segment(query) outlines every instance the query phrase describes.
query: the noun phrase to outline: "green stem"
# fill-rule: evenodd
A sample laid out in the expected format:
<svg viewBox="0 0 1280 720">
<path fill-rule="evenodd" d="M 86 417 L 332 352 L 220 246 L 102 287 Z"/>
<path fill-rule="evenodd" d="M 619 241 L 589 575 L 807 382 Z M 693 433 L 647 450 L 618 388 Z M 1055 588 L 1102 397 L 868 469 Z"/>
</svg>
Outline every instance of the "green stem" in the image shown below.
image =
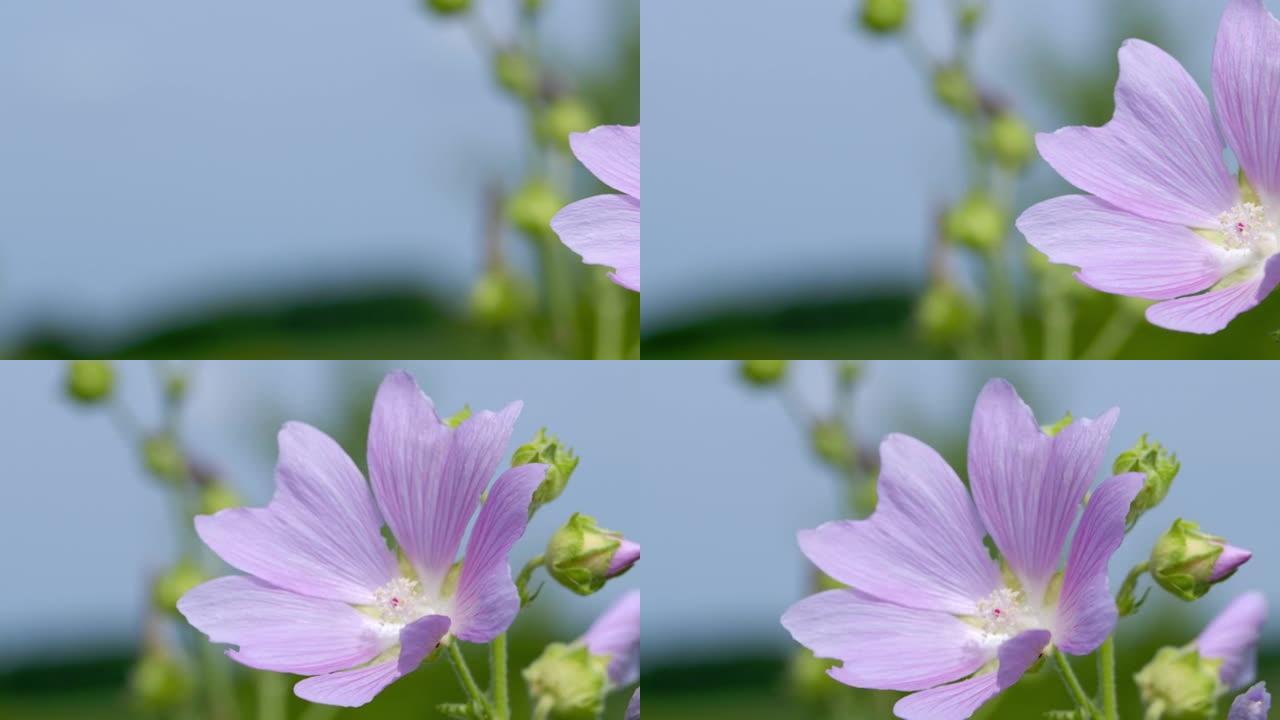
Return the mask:
<svg viewBox="0 0 1280 720">
<path fill-rule="evenodd" d="M 1138 325 L 1140 315 L 1125 305 L 1125 301 L 1121 300 L 1120 304 L 1104 326 L 1099 331 L 1097 335 L 1082 355 L 1080 359 L 1113 359 L 1123 348 Z"/>
<path fill-rule="evenodd" d="M 1053 657 L 1060 675 L 1069 693 L 1076 703 L 1077 707 L 1090 717 L 1100 717 L 1100 712 L 1084 690 L 1079 680 L 1066 657 L 1059 648 L 1054 648 Z"/>
<path fill-rule="evenodd" d="M 991 297 L 991 304 L 1000 356 L 1007 358 L 1018 358 L 1022 356 L 1022 344 L 1017 303 L 1012 283 L 1005 265 L 1002 253 L 997 249 L 983 255 L 987 266 Z"/>
<path fill-rule="evenodd" d="M 1068 300 L 1059 291 L 1051 290 L 1046 293 L 1044 327 L 1044 359 L 1053 359 L 1070 360 L 1072 351 L 1073 314 Z"/>
<path fill-rule="evenodd" d="M 217 720 L 233 720 L 238 717 L 237 702 L 229 665 L 225 657 L 213 643 L 201 642 L 202 661 L 207 681 L 208 699 L 211 716 Z"/>
<path fill-rule="evenodd" d="M 606 271 L 595 271 L 596 295 L 596 336 L 595 359 L 622 359 L 624 351 L 625 331 L 624 322 L 625 308 L 620 289 L 609 279 Z"/>
<path fill-rule="evenodd" d="M 532 720 L 547 720 L 554 705 L 554 699 L 544 696 L 538 702 L 531 713 Z"/>
<path fill-rule="evenodd" d="M 1099 655 L 1100 675 L 1099 681 L 1101 685 L 1102 695 L 1102 708 L 1104 720 L 1119 720 L 1118 706 L 1114 633 L 1107 637 L 1100 649 Z"/>
<path fill-rule="evenodd" d="M 541 270 L 547 295 L 552 337 L 554 343 L 563 353 L 573 354 L 574 323 L 573 290 L 557 240 L 552 236 L 544 236 L 539 241 Z"/>
<path fill-rule="evenodd" d="M 491 675 L 490 681 L 493 694 L 493 700 L 497 713 L 497 720 L 510 720 L 510 707 L 508 685 L 507 633 L 504 632 L 496 637 L 490 645 Z"/>
<path fill-rule="evenodd" d="M 277 673 L 259 671 L 258 676 L 258 720 L 287 720 L 287 698 L 283 676 Z"/>
<path fill-rule="evenodd" d="M 481 690 L 475 680 L 457 642 L 453 641 L 448 644 L 448 657 L 459 682 L 472 704 L 481 710 L 486 718 L 495 718 L 495 712 L 492 704 L 487 696 Z"/>
</svg>

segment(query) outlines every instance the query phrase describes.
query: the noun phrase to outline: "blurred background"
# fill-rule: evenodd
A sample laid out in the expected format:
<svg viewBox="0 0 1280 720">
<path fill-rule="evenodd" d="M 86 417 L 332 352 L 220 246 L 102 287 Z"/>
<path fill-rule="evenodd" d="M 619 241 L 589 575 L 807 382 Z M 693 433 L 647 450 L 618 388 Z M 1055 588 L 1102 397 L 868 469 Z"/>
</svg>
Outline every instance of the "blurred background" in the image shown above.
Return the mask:
<svg viewBox="0 0 1280 720">
<path fill-rule="evenodd" d="M 159 444 L 139 441 L 172 418 L 175 438 L 200 480 L 199 502 L 203 507 L 266 503 L 272 494 L 277 430 L 286 419 L 306 421 L 332 435 L 363 468 L 369 411 L 376 385 L 390 369 L 408 368 L 444 415 L 464 408 L 497 409 L 516 398 L 526 402 L 507 454 L 545 427 L 577 450 L 580 462 L 564 495 L 540 510 L 511 556 L 516 570 L 545 547 L 548 537 L 576 510 L 645 543 L 642 517 L 652 517 L 650 483 L 655 473 L 645 460 L 647 446 L 634 440 L 651 435 L 655 414 L 636 409 L 653 383 L 636 383 L 624 363 L 280 363 L 117 363 L 114 405 L 77 405 L 65 394 L 66 363 L 0 363 L 0 420 L 7 471 L 0 489 L 0 563 L 4 576 L 0 598 L 0 717 L 11 720 L 189 717 L 176 708 L 193 688 L 175 657 L 174 626 L 151 610 L 172 594 L 182 547 L 172 498 L 173 488 L 162 479 L 170 457 Z M 529 717 L 519 672 L 550 642 L 576 639 L 608 604 L 642 583 L 644 563 L 585 599 L 550 581 L 512 627 L 512 694 L 517 718 Z M 443 659 L 399 681 L 364 708 L 325 715 L 292 700 L 291 718 L 439 717 L 434 704 L 464 699 Z M 202 641 L 188 648 L 187 672 L 210 658 L 229 671 L 241 705 L 215 709 L 223 720 L 260 718 L 253 679 L 220 655 L 223 648 Z M 620 719 L 628 693 L 613 693 L 607 717 Z M 182 402 L 171 418 L 166 410 L 179 387 Z M 291 697 L 291 681 L 277 675 L 278 691 Z M 472 655 L 471 666 L 483 677 L 483 658 Z"/>
<path fill-rule="evenodd" d="M 591 312 L 600 299 L 595 274 L 568 250 L 521 229 L 599 187 L 560 146 L 569 131 L 596 124 L 639 121 L 639 0 L 473 0 L 470 11 L 448 16 L 432 10 L 436 0 L 179 4 L 150 0 L 3 3 L 0 13 L 0 187 L 0 354 L 23 356 L 270 357 L 448 357 L 592 355 Z M 569 296 L 553 322 L 539 276 L 550 254 Z M 619 306 L 622 340 L 634 346 L 639 304 L 631 292 L 606 297 Z M 554 170 L 558 197 L 538 185 Z"/>
<path fill-rule="evenodd" d="M 844 482 L 874 460 L 879 440 L 889 432 L 906 432 L 934 446 L 964 475 L 970 413 L 980 387 L 993 376 L 1009 378 L 1045 424 L 1067 413 L 1092 417 L 1117 406 L 1121 414 L 1104 461 L 1105 468 L 1144 433 L 1176 453 L 1183 466 L 1165 501 L 1141 519 L 1111 563 L 1112 588 L 1179 516 L 1256 553 L 1237 574 L 1196 603 L 1184 603 L 1156 587 L 1142 611 L 1119 624 L 1119 681 L 1123 718 L 1142 718 L 1132 677 L 1160 645 L 1185 645 L 1230 599 L 1250 589 L 1264 592 L 1274 613 L 1280 611 L 1280 570 L 1274 516 L 1280 494 L 1275 478 L 1272 422 L 1277 395 L 1272 365 L 1260 363 L 1007 363 L 889 362 L 847 366 L 808 361 L 789 364 L 781 380 L 757 364 L 750 384 L 739 366 L 728 363 L 648 363 L 634 382 L 649 383 L 657 373 L 675 410 L 647 432 L 651 445 L 661 447 L 666 467 L 644 507 L 676 531 L 648 538 L 644 640 L 646 710 L 666 720 L 774 720 L 778 718 L 888 718 L 891 696 L 858 706 L 857 692 L 825 677 L 820 664 L 804 661 L 778 620 L 788 606 L 812 592 L 812 567 L 796 548 L 795 531 L 852 515 L 850 503 L 867 507 L 875 498 L 846 491 Z M 1071 703 L 1054 672 L 1047 668 L 1025 679 L 977 717 L 1022 720 Z M 1259 673 L 1274 689 L 1280 681 L 1280 621 L 1266 625 Z M 1095 688 L 1092 659 L 1075 662 L 1086 688 Z"/>
<path fill-rule="evenodd" d="M 947 343 L 948 323 L 965 319 L 933 307 L 926 314 L 917 300 L 931 283 L 940 212 L 962 199 L 971 169 L 969 139 L 922 72 L 923 54 L 945 59 L 955 52 L 950 20 L 956 8 L 977 7 L 981 18 L 972 44 L 972 72 L 990 102 L 1010 105 L 1032 130 L 1052 130 L 1067 124 L 1101 124 L 1111 117 L 1119 44 L 1127 37 L 1142 37 L 1170 51 L 1207 91 L 1221 0 L 1082 0 L 1071 2 L 992 0 L 913 0 L 909 6 L 918 46 L 869 33 L 859 20 L 863 0 L 656 2 L 645 5 L 645 93 L 649 117 L 647 251 L 642 329 L 646 357 L 965 357 Z M 1114 354 L 1125 357 L 1278 357 L 1280 348 L 1270 333 L 1280 327 L 1279 299 L 1273 298 L 1213 337 L 1168 332 L 1141 323 Z M 1044 198 L 1071 191 L 1037 156 L 1019 176 L 1013 214 Z M 1076 299 L 1076 356 L 1107 322 L 1116 304 L 1111 297 L 1089 292 Z M 1033 317 L 1022 317 L 1023 331 L 1036 358 L 1042 329 Z M 1006 239 L 1010 258 L 1021 266 L 1027 245 L 1016 231 Z M 955 269 L 961 290 L 971 290 L 979 269 L 963 262 Z M 1028 305 L 1037 299 L 1038 285 L 1025 275 L 1015 278 Z"/>
</svg>

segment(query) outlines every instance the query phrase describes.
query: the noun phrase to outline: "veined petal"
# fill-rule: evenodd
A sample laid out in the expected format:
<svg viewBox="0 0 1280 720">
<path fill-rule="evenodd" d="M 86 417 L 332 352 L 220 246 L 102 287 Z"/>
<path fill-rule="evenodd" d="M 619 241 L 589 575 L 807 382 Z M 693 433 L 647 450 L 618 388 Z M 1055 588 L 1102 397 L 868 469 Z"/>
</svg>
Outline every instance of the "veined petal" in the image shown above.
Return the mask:
<svg viewBox="0 0 1280 720">
<path fill-rule="evenodd" d="M 419 665 L 434 649 L 450 628 L 449 618 L 438 615 L 428 615 L 406 626 L 400 632 L 400 652 L 398 658 L 359 668 L 310 677 L 296 684 L 294 690 L 298 697 L 314 703 L 357 708 L 368 703 L 389 685 L 416 669 Z"/>
<path fill-rule="evenodd" d="M 1146 317 L 1152 324 L 1172 330 L 1203 334 L 1212 334 L 1224 329 L 1236 316 L 1258 305 L 1275 287 L 1278 277 L 1270 269 L 1277 266 L 1269 260 L 1266 271 L 1252 279 L 1221 289 L 1155 304 L 1146 310 Z"/>
<path fill-rule="evenodd" d="M 422 577 L 425 587 L 433 592 L 457 558 L 461 540 L 480 503 L 480 497 L 501 460 L 522 404 L 513 403 L 499 413 L 478 412 L 453 430 L 440 421 L 431 402 L 410 374 L 398 370 L 386 376 L 375 399 L 368 440 L 369 469 L 374 492 L 395 537 Z"/>
<path fill-rule="evenodd" d="M 997 686 L 1001 691 L 1012 687 L 1036 661 L 1049 643 L 1052 634 L 1046 629 L 1033 629 L 1021 633 L 1000 646 L 998 654 L 999 664 L 997 672 Z"/>
<path fill-rule="evenodd" d="M 1203 657 L 1221 659 L 1220 679 L 1227 687 L 1235 689 L 1248 685 L 1256 677 L 1257 647 L 1261 633 L 1261 628 L 1266 619 L 1267 605 L 1265 598 L 1261 592 L 1248 592 L 1236 598 L 1208 624 L 1195 642 Z"/>
<path fill-rule="evenodd" d="M 1057 644 L 1065 653 L 1083 655 L 1093 652 L 1114 629 L 1118 617 L 1115 602 L 1108 587 L 1108 562 L 1124 538 L 1126 517 L 1133 500 L 1142 488 L 1144 477 L 1141 473 L 1130 473 L 1114 477 L 1102 483 L 1092 496 L 1084 512 L 1072 543 L 1065 569 L 1054 634 Z"/>
<path fill-rule="evenodd" d="M 1230 709 L 1228 720 L 1267 720 L 1271 702 L 1270 694 L 1266 690 L 1265 683 L 1261 682 L 1251 687 L 1248 691 L 1235 698 Z"/>
<path fill-rule="evenodd" d="M 358 469 L 337 443 L 320 431 L 303 423 L 289 422 L 279 432 L 279 457 L 275 473 L 277 491 L 267 508 L 237 508 L 195 518 L 195 529 L 203 541 L 228 564 L 284 589 L 311 596 L 359 604 L 372 603 L 372 591 L 392 579 L 397 564 L 380 533 L 381 521 L 368 487 Z"/>
<path fill-rule="evenodd" d="M 632 590 L 625 594 L 596 619 L 582 638 L 588 649 L 594 655 L 606 655 L 610 657 L 608 672 L 611 685 L 616 688 L 629 685 L 639 680 L 639 648 L 641 623 L 639 590 Z"/>
<path fill-rule="evenodd" d="M 601 181 L 615 189 L 637 199 L 641 198 L 640 187 L 640 126 L 605 125 L 597 127 L 585 133 L 574 133 L 569 136 L 570 147 L 579 161 Z"/>
<path fill-rule="evenodd" d="M 1217 216 L 1233 207 L 1239 194 L 1237 186 L 1227 169 L 1222 154 L 1223 144 L 1217 133 L 1209 103 L 1200 88 L 1176 60 L 1154 45 L 1138 40 L 1128 40 L 1119 51 L 1120 73 L 1115 92 L 1116 111 L 1112 120 L 1102 128 L 1070 127 L 1036 137 L 1043 158 L 1071 184 L 1135 215 L 1190 227 L 1217 228 Z"/>
<path fill-rule="evenodd" d="M 1075 420 L 1052 439 L 1041 431 L 1032 412 L 1008 382 L 996 378 L 987 383 L 976 402 L 971 425 L 968 462 L 971 487 L 978 511 L 998 548 L 1013 571 L 1021 579 L 1030 601 L 1037 602 L 1057 569 L 1065 541 L 1104 452 L 1119 411 L 1112 409 L 1094 421 L 1086 418 Z"/>
<path fill-rule="evenodd" d="M 1226 8 L 1219 27 L 1213 65 L 1213 84 L 1216 103 L 1225 137 L 1248 177 L 1259 191 L 1274 202 L 1280 200 L 1280 125 L 1276 122 L 1280 114 L 1280 22 L 1268 12 L 1262 0 L 1232 0 Z"/>
<path fill-rule="evenodd" d="M 624 195 L 598 195 L 567 205 L 552 219 L 551 226 L 566 246 L 581 257 L 586 264 L 612 267 L 616 271 L 611 277 L 617 284 L 636 292 L 640 291 L 640 201 Z"/>
<path fill-rule="evenodd" d="M 832 590 L 813 595 L 794 604 L 783 616 L 782 623 L 796 641 L 812 650 L 816 656 L 841 660 L 843 666 L 829 670 L 830 675 L 841 682 L 855 687 L 897 690 L 918 690 L 953 681 L 971 674 L 995 657 L 994 649 L 980 647 L 978 629 L 946 612 L 910 608 L 882 601 L 854 590 Z"/>
<path fill-rule="evenodd" d="M 1033 206 L 1018 219 L 1017 226 L 1031 245 L 1046 255 L 1051 262 L 1079 267 L 1078 279 L 1093 288 L 1104 292 L 1153 299 L 1170 299 L 1205 290 L 1224 276 L 1225 252 L 1184 226 L 1156 221 L 1130 214 L 1093 197 L 1075 195 L 1058 197 Z"/>
<path fill-rule="evenodd" d="M 974 614 L 977 603 L 1000 585 L 999 571 L 982 542 L 983 530 L 972 502 L 957 475 L 933 449 L 909 436 L 892 434 L 882 442 L 878 508 L 867 520 L 832 522 L 798 534 L 800 548 L 811 561 L 829 575 L 870 595 L 908 607 L 962 614 Z"/>
<path fill-rule="evenodd" d="M 204 583 L 185 594 L 178 602 L 178 610 L 192 626 L 208 636 L 211 642 L 236 645 L 239 649 L 227 651 L 230 657 L 245 665 L 264 670 L 304 674 L 324 673 L 354 667 L 372 659 L 382 650 L 380 639 L 368 619 L 346 603 L 306 596 L 278 588 L 258 579 L 246 576 L 227 576 Z"/>
<path fill-rule="evenodd" d="M 984 704 L 999 693 L 996 673 L 990 672 L 955 683 L 936 687 L 906 696 L 895 704 L 894 713 L 905 720 L 966 720 Z"/>
<path fill-rule="evenodd" d="M 453 617 L 455 635 L 466 641 L 480 643 L 489 642 L 509 626 L 519 610 L 519 595 L 511 576 L 508 553 L 525 531 L 531 497 L 545 477 L 547 465 L 527 464 L 507 470 L 494 484 L 473 528 L 460 574 Z"/>
</svg>

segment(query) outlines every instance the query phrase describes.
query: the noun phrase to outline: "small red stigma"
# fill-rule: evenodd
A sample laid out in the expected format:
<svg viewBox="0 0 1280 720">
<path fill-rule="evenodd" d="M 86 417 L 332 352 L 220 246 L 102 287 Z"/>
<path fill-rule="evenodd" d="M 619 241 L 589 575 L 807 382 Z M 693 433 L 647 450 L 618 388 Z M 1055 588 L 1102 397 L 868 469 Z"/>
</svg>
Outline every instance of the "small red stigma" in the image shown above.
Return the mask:
<svg viewBox="0 0 1280 720">
<path fill-rule="evenodd" d="M 994 608 L 996 609 L 993 609 L 993 615 L 997 617 L 999 617 L 1002 615 L 1002 611 L 998 608 Z"/>
<path fill-rule="evenodd" d="M 1237 232 L 1244 234 L 1247 228 L 1246 224 L 1243 222 L 1237 222 L 1236 225 Z"/>
<path fill-rule="evenodd" d="M 398 597 L 392 597 L 390 602 L 393 607 L 398 607 L 400 603 L 400 601 Z"/>
</svg>

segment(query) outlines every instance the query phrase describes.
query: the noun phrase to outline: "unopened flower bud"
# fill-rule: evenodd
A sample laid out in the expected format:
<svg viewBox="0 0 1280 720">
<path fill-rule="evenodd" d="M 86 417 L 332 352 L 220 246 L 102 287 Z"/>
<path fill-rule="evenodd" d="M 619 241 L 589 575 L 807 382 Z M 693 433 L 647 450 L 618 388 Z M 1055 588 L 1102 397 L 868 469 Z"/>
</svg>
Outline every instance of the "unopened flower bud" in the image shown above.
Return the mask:
<svg viewBox="0 0 1280 720">
<path fill-rule="evenodd" d="M 1134 678 L 1147 711 L 1146 718 L 1169 720 L 1214 720 L 1216 707 L 1216 699 L 1223 689 L 1219 679 L 1221 661 L 1203 658 L 1194 647 L 1183 648 L 1165 647 L 1159 650 L 1153 658 Z"/>
<path fill-rule="evenodd" d="M 1008 219 L 1005 212 L 993 198 L 985 192 L 978 191 L 971 194 L 948 211 L 944 217 L 943 230 L 947 239 L 954 243 L 977 251 L 990 252 L 999 248 L 1006 234 L 1008 223 Z"/>
<path fill-rule="evenodd" d="M 562 720 L 596 720 L 603 711 L 608 684 L 608 657 L 591 654 L 583 643 L 568 644 L 552 643 L 546 647 L 540 656 L 523 671 L 533 702 L 544 711 L 545 716 Z"/>
<path fill-rule="evenodd" d="M 535 66 L 527 55 L 517 50 L 502 50 L 497 53 L 494 59 L 494 70 L 497 81 L 500 86 L 517 97 L 527 97 L 533 94 L 537 88 L 538 80 Z"/>
<path fill-rule="evenodd" d="M 142 450 L 144 467 L 151 474 L 158 479 L 169 483 L 178 484 L 186 477 L 186 461 L 183 453 L 172 436 L 165 433 L 160 433 L 146 438 L 143 442 Z"/>
<path fill-rule="evenodd" d="M 1232 703 L 1227 720 L 1267 720 L 1271 702 L 1271 698 L 1265 687 L 1265 682 L 1259 682 L 1251 687 L 1244 693 L 1238 696 Z"/>
<path fill-rule="evenodd" d="M 983 7 L 981 3 L 973 0 L 968 0 L 960 10 L 959 15 L 959 21 L 961 28 L 967 32 L 972 32 L 982 20 L 983 14 Z"/>
<path fill-rule="evenodd" d="M 114 388 L 114 368 L 110 362 L 101 360 L 80 360 L 69 363 L 67 371 L 66 389 L 71 398 L 80 403 L 91 404 L 100 402 L 109 398 Z"/>
<path fill-rule="evenodd" d="M 550 183 L 542 179 L 531 179 L 507 199 L 506 214 L 512 225 L 521 231 L 535 238 L 544 238 L 553 236 L 550 224 L 554 216 L 565 206 L 566 202 Z"/>
<path fill-rule="evenodd" d="M 1207 593 L 1211 586 L 1228 578 L 1252 556 L 1250 552 L 1227 544 L 1223 538 L 1201 532 L 1196 523 L 1179 519 L 1155 542 L 1150 561 L 1150 572 L 1154 580 L 1171 594 L 1188 601 L 1199 599 Z"/>
<path fill-rule="evenodd" d="M 471 317 L 479 324 L 490 327 L 495 327 L 512 323 L 524 317 L 526 312 L 532 305 L 533 300 L 531 290 L 521 278 L 501 268 L 494 268 L 484 273 L 476 282 L 472 289 L 469 299 L 469 309 Z"/>
<path fill-rule="evenodd" d="M 178 600 L 189 591 L 209 579 L 198 564 L 188 559 L 183 559 L 155 580 L 152 589 L 152 601 L 157 610 L 176 615 Z"/>
<path fill-rule="evenodd" d="M 1026 166 L 1033 156 L 1035 149 L 1033 134 L 1024 121 L 1014 113 L 1005 111 L 993 118 L 988 128 L 988 141 L 992 155 L 999 164 L 1010 170 L 1020 170 Z"/>
<path fill-rule="evenodd" d="M 434 13 L 447 16 L 459 14 L 468 10 L 471 5 L 471 0 L 425 0 L 425 4 L 428 10 Z"/>
<path fill-rule="evenodd" d="M 831 465 L 842 468 L 847 467 L 854 461 L 856 452 L 849 437 L 848 432 L 844 424 L 836 420 L 820 420 L 814 423 L 811 432 L 811 442 L 814 451 L 821 459 Z"/>
<path fill-rule="evenodd" d="M 933 82 L 935 95 L 939 101 L 949 108 L 961 114 L 967 115 L 977 110 L 979 99 L 978 94 L 967 72 L 961 67 L 943 65 L 936 68 L 934 73 Z"/>
<path fill-rule="evenodd" d="M 854 385 L 862 375 L 862 362 L 853 360 L 844 360 L 838 362 L 837 373 L 837 378 L 839 386 L 843 388 L 848 388 Z"/>
<path fill-rule="evenodd" d="M 785 360 L 744 360 L 740 366 L 741 374 L 744 380 L 750 384 L 760 387 L 767 387 L 777 384 L 784 378 L 789 362 Z"/>
<path fill-rule="evenodd" d="M 533 463 L 541 463 L 547 465 L 547 471 L 542 483 L 534 493 L 530 507 L 530 515 L 542 506 L 558 498 L 563 492 L 580 460 L 574 453 L 573 449 L 565 445 L 555 435 L 548 435 L 545 428 L 541 428 L 533 440 L 518 447 L 513 455 L 511 463 L 513 467 Z"/>
<path fill-rule="evenodd" d="M 1180 469 L 1180 464 L 1175 454 L 1169 452 L 1157 442 L 1149 442 L 1145 433 L 1135 445 L 1121 453 L 1116 459 L 1113 465 L 1113 474 L 1117 475 L 1132 472 L 1139 472 L 1145 475 L 1144 485 L 1132 503 L 1126 521 L 1129 526 L 1133 525 L 1143 513 L 1157 506 L 1166 496 Z"/>
<path fill-rule="evenodd" d="M 569 151 L 569 136 L 574 133 L 588 131 L 597 125 L 596 115 L 587 104 L 578 98 L 567 96 L 554 101 L 544 112 L 538 124 L 544 140 L 566 151 Z"/>
<path fill-rule="evenodd" d="M 211 515 L 225 509 L 240 507 L 245 504 L 243 498 L 233 489 L 224 483 L 216 480 L 201 488 L 199 501 L 201 514 Z"/>
<path fill-rule="evenodd" d="M 589 595 L 601 589 L 607 581 L 626 572 L 638 561 L 640 554 L 639 544 L 626 540 L 620 533 L 600 528 L 591 516 L 575 513 L 562 527 L 553 534 L 547 545 L 544 562 L 548 573 L 562 585 L 580 595 Z"/>
<path fill-rule="evenodd" d="M 933 345 L 947 345 L 968 337 L 976 328 L 980 319 L 980 313 L 975 303 L 969 295 L 948 282 L 939 282 L 932 285 L 921 298 L 915 312 L 915 321 L 921 338 L 926 342 Z"/>
<path fill-rule="evenodd" d="M 146 652 L 134 667 L 130 675 L 130 690 L 138 706 L 147 711 L 154 712 L 170 711 L 184 704 L 190 696 L 194 688 L 189 668 L 177 658 L 167 651 L 154 650 Z"/>
<path fill-rule="evenodd" d="M 905 22 L 909 14 L 909 5 L 908 0 L 863 0 L 860 16 L 863 26 L 870 31 L 877 33 L 890 33 L 899 30 Z"/>
</svg>

